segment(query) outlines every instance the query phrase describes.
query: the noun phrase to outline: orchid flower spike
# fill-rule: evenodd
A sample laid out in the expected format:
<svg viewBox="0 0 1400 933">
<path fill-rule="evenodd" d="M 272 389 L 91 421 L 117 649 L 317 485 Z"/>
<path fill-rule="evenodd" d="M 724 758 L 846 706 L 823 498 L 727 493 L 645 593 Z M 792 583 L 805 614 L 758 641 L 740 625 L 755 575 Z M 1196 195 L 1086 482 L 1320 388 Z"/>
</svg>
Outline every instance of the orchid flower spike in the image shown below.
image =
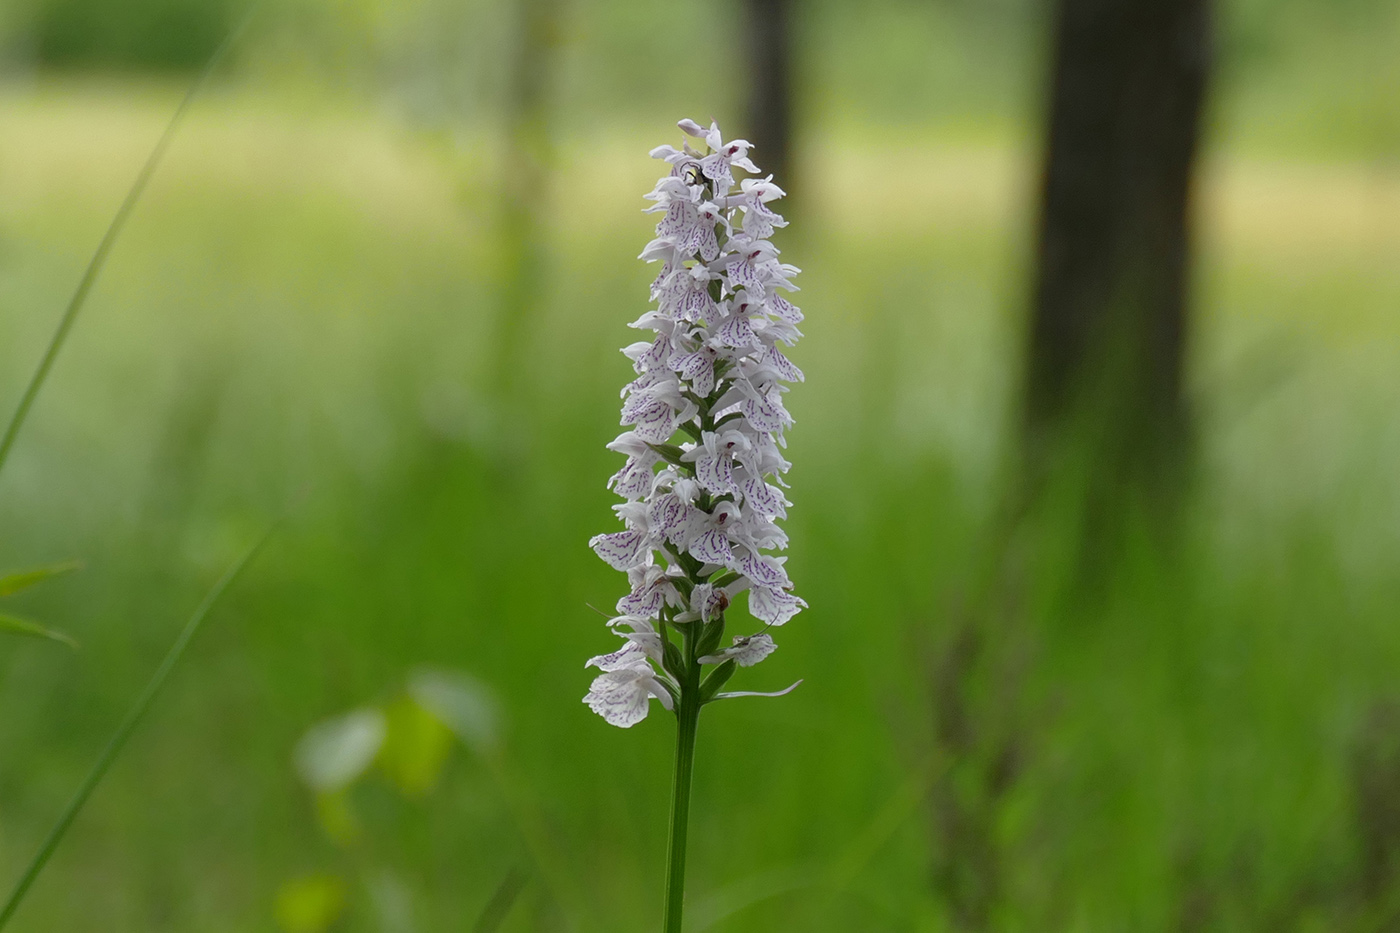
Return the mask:
<svg viewBox="0 0 1400 933">
<path fill-rule="evenodd" d="M 630 591 L 616 606 L 626 623 L 612 625 L 627 644 L 588 663 L 600 670 L 584 702 L 615 726 L 630 727 L 646 717 L 652 699 L 681 716 L 683 708 L 739 694 L 719 692 L 736 667 L 754 666 L 777 649 L 768 630 L 787 623 L 806 603 L 794 594 L 780 551 L 789 543 L 777 521 L 787 516 L 785 432 L 793 423 L 783 403 L 787 385 L 804 377 L 784 353 L 800 336 L 801 313 L 786 297 L 799 270 L 781 261 L 769 238 L 787 222 L 770 206 L 785 193 L 749 159 L 750 144 L 743 140 L 725 141 L 718 126 L 683 120 L 678 124 L 690 141 L 651 151 L 669 169 L 647 197 L 660 223 L 640 257 L 661 267 L 650 289 L 654 306 L 631 325 L 650 336 L 624 349 L 638 377 L 623 389 L 622 434 L 608 446 L 628 459 L 608 484 L 625 502 L 614 507 L 626 530 L 595 536 L 589 544 L 609 565 L 628 574 Z M 722 647 L 727 607 L 746 591 L 748 610 L 764 630 L 735 637 L 730 647 Z M 736 170 L 754 176 L 735 183 Z"/>
</svg>

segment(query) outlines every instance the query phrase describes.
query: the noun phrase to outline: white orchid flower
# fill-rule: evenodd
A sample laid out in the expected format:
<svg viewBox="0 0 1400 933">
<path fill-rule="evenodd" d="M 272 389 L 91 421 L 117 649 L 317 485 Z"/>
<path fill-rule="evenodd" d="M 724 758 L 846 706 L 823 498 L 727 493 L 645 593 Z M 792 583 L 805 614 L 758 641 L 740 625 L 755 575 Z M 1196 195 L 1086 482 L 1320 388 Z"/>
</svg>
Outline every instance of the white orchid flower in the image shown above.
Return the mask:
<svg viewBox="0 0 1400 933">
<path fill-rule="evenodd" d="M 651 151 L 670 168 L 646 196 L 646 211 L 659 215 L 655 235 L 640 257 L 661 267 L 650 289 L 653 306 L 630 325 L 649 335 L 623 349 L 637 375 L 622 391 L 622 433 L 608 447 L 627 459 L 608 484 L 624 501 L 615 508 L 624 529 L 594 536 L 588 544 L 611 566 L 627 573 L 630 586 L 609 626 L 625 643 L 588 661 L 601 671 L 584 700 L 610 723 L 629 727 L 644 718 L 652 698 L 679 713 L 687 704 L 755 693 L 718 691 L 719 681 L 698 699 L 700 669 L 717 664 L 725 680 L 734 669 L 752 667 L 777 648 L 768 632 L 735 638 L 730 648 L 719 648 L 728 611 L 745 592 L 749 613 L 767 626 L 783 626 L 806 605 L 794 593 L 782 552 L 789 540 L 778 523 L 787 517 L 785 433 L 793 424 L 784 404 L 785 387 L 804 378 L 783 349 L 797 342 L 802 313 L 786 298 L 798 269 L 784 262 L 769 238 L 787 223 L 771 206 L 785 194 L 749 160 L 750 143 L 724 139 L 717 125 L 685 120 L 677 124 L 690 142 Z M 752 174 L 735 186 L 734 171 Z"/>
</svg>

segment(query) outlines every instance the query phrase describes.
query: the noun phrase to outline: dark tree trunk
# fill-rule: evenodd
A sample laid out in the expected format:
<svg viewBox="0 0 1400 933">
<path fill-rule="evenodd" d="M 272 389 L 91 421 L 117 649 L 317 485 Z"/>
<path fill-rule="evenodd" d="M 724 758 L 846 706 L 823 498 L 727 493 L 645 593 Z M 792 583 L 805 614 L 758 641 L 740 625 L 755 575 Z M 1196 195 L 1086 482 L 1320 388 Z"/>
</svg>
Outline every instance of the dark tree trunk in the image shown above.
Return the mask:
<svg viewBox="0 0 1400 933">
<path fill-rule="evenodd" d="M 771 173 L 779 186 L 789 189 L 791 182 L 792 83 L 791 78 L 791 16 L 792 0 L 744 0 L 748 59 L 750 71 L 745 136 L 755 147 L 754 159 L 767 175 Z"/>
<path fill-rule="evenodd" d="M 491 388 L 501 401 L 511 397 L 518 390 L 532 322 L 538 315 L 544 269 L 542 242 L 550 193 L 550 105 L 555 75 L 563 0 L 514 0 L 515 32 L 510 56 L 504 113 L 505 146 L 497 236 L 499 290 Z"/>
<path fill-rule="evenodd" d="M 1068 446 L 1074 448 L 1073 462 L 1094 464 L 1088 486 L 1109 489 L 1176 476 L 1182 467 L 1189 438 L 1188 412 L 1181 388 L 1186 340 L 1190 194 L 1211 54 L 1210 0 L 1057 0 L 1053 84 L 1038 244 L 1038 267 L 1029 350 L 1025 408 L 1031 464 L 1053 468 Z"/>
</svg>

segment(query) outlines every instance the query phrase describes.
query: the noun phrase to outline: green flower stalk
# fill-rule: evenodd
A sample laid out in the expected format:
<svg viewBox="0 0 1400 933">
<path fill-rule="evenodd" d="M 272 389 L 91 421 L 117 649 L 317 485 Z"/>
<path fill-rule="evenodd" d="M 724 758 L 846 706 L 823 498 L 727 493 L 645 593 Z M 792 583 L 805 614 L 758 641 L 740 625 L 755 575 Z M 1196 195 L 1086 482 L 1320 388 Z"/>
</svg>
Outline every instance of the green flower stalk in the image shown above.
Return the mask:
<svg viewBox="0 0 1400 933">
<path fill-rule="evenodd" d="M 723 141 L 719 128 L 684 120 L 679 127 L 707 148 L 661 146 L 651 153 L 671 167 L 647 197 L 662 217 L 641 259 L 662 264 L 650 293 L 655 306 L 631 325 L 656 336 L 623 349 L 638 375 L 625 389 L 621 423 L 627 428 L 609 447 L 628 458 L 609 484 L 625 501 L 614 507 L 626 530 L 594 537 L 589 544 L 611 566 L 627 573 L 631 589 L 608 624 L 624 646 L 587 662 L 601 671 L 583 701 L 610 723 L 627 729 L 647 716 L 653 698 L 677 717 L 678 729 L 664 931 L 681 930 L 688 812 L 699 714 L 707 703 L 740 696 L 780 696 L 798 685 L 773 693 L 722 691 L 737 669 L 759 663 L 777 648 L 768 630 L 786 623 L 807 604 L 794 595 L 782 558 L 770 553 L 787 547 L 787 537 L 776 521 L 786 517 L 784 431 L 793 424 L 782 401 L 788 383 L 802 381 L 802 373 L 782 352 L 800 337 L 801 312 L 785 298 L 799 269 L 781 262 L 769 238 L 786 223 L 768 204 L 784 194 L 769 178 L 748 178 L 735 185 L 734 169 L 757 175 L 746 140 Z M 759 631 L 739 635 L 724 647 L 727 608 L 745 591 L 750 615 L 761 624 Z"/>
</svg>

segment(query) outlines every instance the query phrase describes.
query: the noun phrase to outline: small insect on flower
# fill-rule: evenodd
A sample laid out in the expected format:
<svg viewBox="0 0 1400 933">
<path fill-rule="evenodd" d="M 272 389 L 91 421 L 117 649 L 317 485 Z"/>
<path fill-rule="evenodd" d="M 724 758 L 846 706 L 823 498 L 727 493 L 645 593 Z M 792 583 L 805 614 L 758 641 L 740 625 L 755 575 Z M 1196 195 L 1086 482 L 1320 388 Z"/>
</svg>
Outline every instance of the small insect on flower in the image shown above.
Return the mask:
<svg viewBox="0 0 1400 933">
<path fill-rule="evenodd" d="M 670 167 L 647 197 L 661 220 L 640 258 L 661 265 L 650 292 L 655 305 L 630 326 L 655 335 L 624 349 L 638 376 L 623 390 L 622 433 L 609 447 L 628 458 L 608 484 L 627 501 L 615 508 L 626 530 L 594 537 L 589 544 L 610 566 L 628 573 L 632 591 L 618 603 L 628 643 L 623 650 L 589 660 L 600 672 L 584 701 L 612 724 L 627 728 L 646 717 L 651 698 L 678 711 L 689 680 L 705 664 L 751 667 L 777 648 L 766 629 L 786 623 L 806 604 L 794 594 L 782 559 L 764 553 L 785 548 L 788 539 L 776 522 L 786 516 L 784 432 L 793 423 L 782 401 L 788 385 L 804 377 L 782 350 L 797 342 L 802 314 L 784 297 L 799 269 L 781 262 L 769 238 L 787 222 L 768 205 L 785 194 L 769 177 L 734 180 L 736 170 L 758 175 L 747 140 L 724 141 L 717 124 L 707 128 L 687 119 L 678 126 L 705 148 L 660 146 L 650 154 Z M 726 607 L 747 589 L 750 614 L 766 625 L 763 632 L 738 636 L 732 648 L 720 649 Z M 704 700 L 728 696 L 712 688 Z"/>
</svg>

